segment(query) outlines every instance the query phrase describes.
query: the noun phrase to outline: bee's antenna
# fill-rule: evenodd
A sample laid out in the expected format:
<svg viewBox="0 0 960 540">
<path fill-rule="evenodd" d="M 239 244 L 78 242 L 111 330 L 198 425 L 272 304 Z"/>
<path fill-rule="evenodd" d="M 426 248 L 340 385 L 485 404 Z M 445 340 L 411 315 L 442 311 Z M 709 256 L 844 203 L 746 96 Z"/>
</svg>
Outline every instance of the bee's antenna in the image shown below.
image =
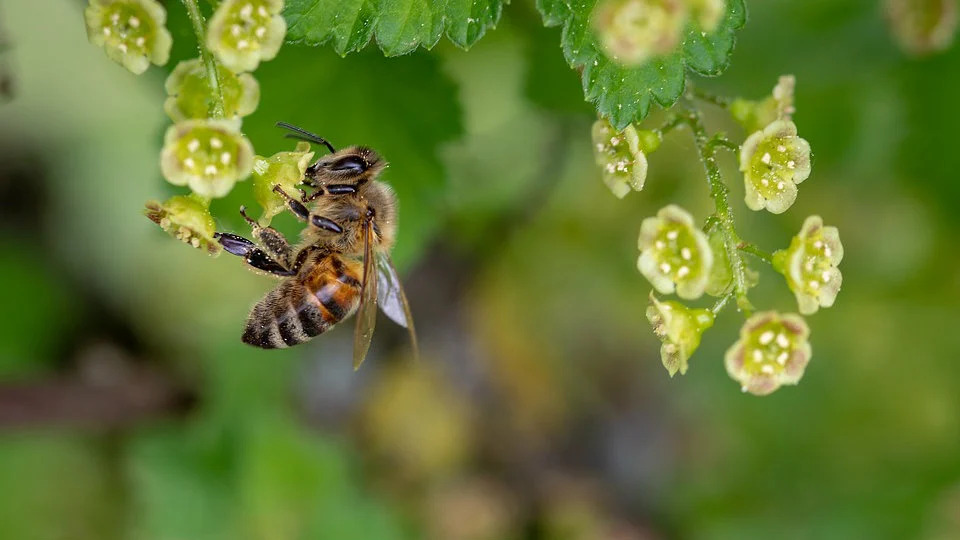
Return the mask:
<svg viewBox="0 0 960 540">
<path fill-rule="evenodd" d="M 298 127 L 285 122 L 277 122 L 276 126 L 295 132 L 294 133 L 286 134 L 286 137 L 324 145 L 328 148 L 331 153 L 335 153 L 336 151 L 332 144 L 325 139 L 315 134 Z"/>
</svg>

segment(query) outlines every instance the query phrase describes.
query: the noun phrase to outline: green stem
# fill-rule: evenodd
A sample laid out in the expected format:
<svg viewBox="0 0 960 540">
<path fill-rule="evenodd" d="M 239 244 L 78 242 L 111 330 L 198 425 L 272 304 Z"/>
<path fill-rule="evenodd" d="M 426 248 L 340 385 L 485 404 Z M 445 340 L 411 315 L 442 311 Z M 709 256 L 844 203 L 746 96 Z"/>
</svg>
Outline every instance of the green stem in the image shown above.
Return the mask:
<svg viewBox="0 0 960 540">
<path fill-rule="evenodd" d="M 668 133 L 674 129 L 683 125 L 686 124 L 686 118 L 680 115 L 674 115 L 661 126 L 652 130 L 662 138 Z"/>
<path fill-rule="evenodd" d="M 687 93 L 689 97 L 715 105 L 724 108 L 728 108 L 731 104 L 733 100 L 727 97 L 716 95 L 702 90 L 694 86 L 692 86 Z"/>
<path fill-rule="evenodd" d="M 752 310 L 747 294 L 747 266 L 738 249 L 742 242 L 735 229 L 732 210 L 728 199 L 729 189 L 723 181 L 716 158 L 717 138 L 711 139 L 704 125 L 699 111 L 691 110 L 684 115 L 685 122 L 690 126 L 698 153 L 705 170 L 710 190 L 710 196 L 714 200 L 719 229 L 723 235 L 724 245 L 731 268 L 734 288 L 731 294 L 736 297 L 738 306 L 748 317 Z"/>
<path fill-rule="evenodd" d="M 742 242 L 736 247 L 741 251 L 748 253 L 771 265 L 773 264 L 773 255 L 770 253 L 760 248 L 753 244 L 746 242 Z"/>
<path fill-rule="evenodd" d="M 198 46 L 200 56 L 205 69 L 207 81 L 213 98 L 209 114 L 211 118 L 221 118 L 225 117 L 223 96 L 220 83 L 216 61 L 206 46 L 204 21 L 197 4 L 197 0 L 182 0 L 191 20 Z"/>
<path fill-rule="evenodd" d="M 710 310 L 713 314 L 715 318 L 719 313 L 725 307 L 729 300 L 734 297 L 734 293 L 730 292 L 718 299 L 714 305 Z"/>
</svg>

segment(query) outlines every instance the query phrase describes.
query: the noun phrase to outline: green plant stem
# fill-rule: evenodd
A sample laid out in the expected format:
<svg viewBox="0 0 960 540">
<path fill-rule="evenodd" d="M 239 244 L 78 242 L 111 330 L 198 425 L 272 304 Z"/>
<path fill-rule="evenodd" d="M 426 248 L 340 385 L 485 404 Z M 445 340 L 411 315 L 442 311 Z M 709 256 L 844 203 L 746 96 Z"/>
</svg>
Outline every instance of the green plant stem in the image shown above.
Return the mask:
<svg viewBox="0 0 960 540">
<path fill-rule="evenodd" d="M 734 293 L 730 292 L 721 297 L 716 301 L 714 305 L 710 310 L 715 317 L 719 314 L 729 301 L 731 299 L 734 297 Z"/>
<path fill-rule="evenodd" d="M 659 135 L 661 139 L 668 133 L 674 129 L 687 123 L 685 118 L 680 115 L 673 115 L 661 126 L 652 130 Z"/>
<path fill-rule="evenodd" d="M 692 98 L 702 101 L 724 108 L 728 108 L 734 100 L 723 96 L 720 96 L 710 93 L 691 85 L 691 88 L 687 91 L 687 95 Z"/>
<path fill-rule="evenodd" d="M 220 83 L 216 61 L 206 46 L 204 21 L 197 4 L 197 0 L 182 0 L 191 20 L 196 38 L 200 56 L 205 69 L 207 80 L 213 99 L 209 114 L 211 118 L 221 118 L 225 117 L 223 96 Z"/>
<path fill-rule="evenodd" d="M 735 229 L 732 210 L 728 199 L 729 189 L 723 181 L 716 159 L 716 149 L 721 138 L 711 138 L 706 129 L 699 111 L 691 110 L 683 114 L 684 121 L 690 126 L 700 159 L 703 164 L 710 189 L 710 196 L 714 200 L 719 229 L 723 237 L 724 246 L 730 263 L 734 287 L 732 293 L 736 298 L 738 307 L 747 317 L 752 313 L 752 307 L 747 296 L 747 266 L 738 248 L 743 243 Z"/>
<path fill-rule="evenodd" d="M 773 265 L 773 255 L 770 253 L 760 248 L 753 244 L 746 242 L 742 242 L 736 247 L 741 251 L 748 253 L 769 264 Z"/>
</svg>

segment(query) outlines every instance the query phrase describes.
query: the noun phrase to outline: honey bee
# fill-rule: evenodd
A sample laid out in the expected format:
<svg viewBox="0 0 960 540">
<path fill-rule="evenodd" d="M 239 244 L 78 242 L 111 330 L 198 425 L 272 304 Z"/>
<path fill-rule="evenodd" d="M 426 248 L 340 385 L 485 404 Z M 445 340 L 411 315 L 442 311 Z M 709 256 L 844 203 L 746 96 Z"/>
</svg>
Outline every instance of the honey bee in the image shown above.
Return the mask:
<svg viewBox="0 0 960 540">
<path fill-rule="evenodd" d="M 272 189 L 286 200 L 286 208 L 307 225 L 301 233 L 301 242 L 293 247 L 282 234 L 272 227 L 262 227 L 241 208 L 240 213 L 251 227 L 254 241 L 229 233 L 216 233 L 215 237 L 227 252 L 241 257 L 254 269 L 285 278 L 254 306 L 248 317 L 242 339 L 245 343 L 266 349 L 283 348 L 306 342 L 353 315 L 357 316 L 354 337 L 354 368 L 359 367 L 368 351 L 376 321 L 377 304 L 392 321 L 409 329 L 415 355 L 417 346 L 409 304 L 389 255 L 397 231 L 397 205 L 394 190 L 376 178 L 388 164 L 373 149 L 353 145 L 338 151 L 326 139 L 281 121 L 278 126 L 293 131 L 287 136 L 326 146 L 331 151 L 307 168 L 303 186 L 313 190 L 309 193 L 298 188 L 299 197 L 292 196 L 276 184 Z"/>
</svg>

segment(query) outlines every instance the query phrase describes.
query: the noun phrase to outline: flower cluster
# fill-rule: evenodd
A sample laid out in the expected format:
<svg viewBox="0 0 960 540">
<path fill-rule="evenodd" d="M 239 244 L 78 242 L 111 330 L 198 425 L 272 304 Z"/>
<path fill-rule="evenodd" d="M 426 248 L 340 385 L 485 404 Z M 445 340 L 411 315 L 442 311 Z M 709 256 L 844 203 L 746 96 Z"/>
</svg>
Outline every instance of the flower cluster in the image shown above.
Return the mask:
<svg viewBox="0 0 960 540">
<path fill-rule="evenodd" d="M 166 13 L 162 5 L 154 0 L 91 0 L 85 11 L 86 28 L 90 42 L 103 48 L 110 59 L 120 64 L 133 73 L 142 74 L 151 64 L 162 65 L 167 62 L 172 42 L 171 36 L 165 27 Z"/>
<path fill-rule="evenodd" d="M 599 119 L 593 124 L 592 133 L 595 161 L 601 168 L 604 182 L 617 198 L 622 198 L 632 190 L 641 191 L 646 180 L 648 165 L 646 153 L 654 151 L 659 145 L 660 137 L 655 133 L 648 131 L 638 131 L 632 124 L 619 133 L 606 119 Z"/>
<path fill-rule="evenodd" d="M 832 306 L 841 287 L 842 275 L 837 267 L 843 258 L 843 249 L 837 227 L 825 227 L 820 216 L 813 215 L 806 219 L 799 234 L 793 238 L 789 247 L 774 254 L 773 262 L 774 268 L 785 276 L 789 287 L 796 297 L 800 313 L 806 315 L 815 313 L 819 308 Z"/>
<path fill-rule="evenodd" d="M 597 4 L 592 17 L 592 23 L 602 46 L 610 58 L 624 65 L 639 65 L 654 57 L 670 53 L 679 46 L 688 23 L 691 19 L 705 32 L 711 32 L 716 29 L 725 11 L 725 0 L 606 0 Z"/>
<path fill-rule="evenodd" d="M 641 252 L 638 261 L 638 268 L 660 294 L 670 294 L 675 291 L 681 298 L 692 299 L 700 297 L 706 289 L 713 264 L 713 254 L 705 234 L 695 226 L 692 215 L 676 205 L 669 205 L 658 212 L 656 217 L 647 218 L 642 222 L 638 245 Z"/>
</svg>

